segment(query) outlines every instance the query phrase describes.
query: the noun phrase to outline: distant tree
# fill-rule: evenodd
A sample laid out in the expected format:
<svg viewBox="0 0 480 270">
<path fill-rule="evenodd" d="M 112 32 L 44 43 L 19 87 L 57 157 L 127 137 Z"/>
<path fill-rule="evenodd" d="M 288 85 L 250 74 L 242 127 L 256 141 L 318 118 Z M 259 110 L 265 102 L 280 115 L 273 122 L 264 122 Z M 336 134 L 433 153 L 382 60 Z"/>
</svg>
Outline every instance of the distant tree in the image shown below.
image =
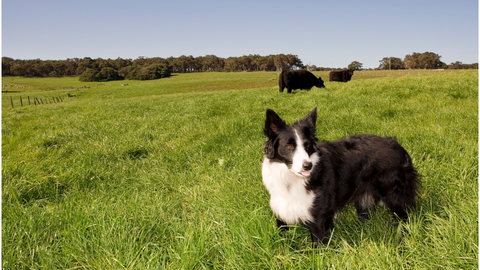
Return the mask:
<svg viewBox="0 0 480 270">
<path fill-rule="evenodd" d="M 119 77 L 118 71 L 111 67 L 103 67 L 96 75 L 98 81 L 104 81 L 121 80 L 124 78 L 120 76 Z"/>
<path fill-rule="evenodd" d="M 131 59 L 126 59 L 118 58 L 116 59 L 108 59 L 107 62 L 108 62 L 107 66 L 112 68 L 118 71 L 122 68 L 126 66 L 131 66 L 133 62 Z"/>
<path fill-rule="evenodd" d="M 306 70 L 311 71 L 316 71 L 317 69 L 316 65 L 306 65 L 305 68 Z"/>
<path fill-rule="evenodd" d="M 383 59 L 379 61 L 380 63 L 378 69 L 387 70 L 391 69 L 392 70 L 405 69 L 405 64 L 402 59 L 394 57 L 384 57 Z"/>
<path fill-rule="evenodd" d="M 463 64 L 463 68 L 466 69 L 478 69 L 478 63 L 475 63 L 471 64 Z"/>
<path fill-rule="evenodd" d="M 11 75 L 14 76 L 27 76 L 25 71 L 26 69 L 23 65 L 19 65 L 15 64 L 10 67 Z"/>
<path fill-rule="evenodd" d="M 449 65 L 448 66 L 449 69 L 464 69 L 463 63 L 459 61 L 455 61 L 457 62 L 453 62 Z"/>
<path fill-rule="evenodd" d="M 2 57 L 2 76 L 10 76 L 12 75 L 11 70 L 12 64 L 13 66 L 14 59 L 7 57 Z"/>
<path fill-rule="evenodd" d="M 143 56 L 139 56 L 137 59 L 133 60 L 132 65 L 135 66 L 144 66 L 148 64 L 148 58 L 147 58 Z"/>
<path fill-rule="evenodd" d="M 154 79 L 169 77 L 171 76 L 171 67 L 165 64 L 153 64 L 147 67 L 150 73 L 155 74 Z"/>
<path fill-rule="evenodd" d="M 78 67 L 76 62 L 75 59 L 72 59 L 68 58 L 67 60 L 63 61 L 64 63 L 64 69 L 62 77 L 63 76 L 75 76 L 76 74 L 75 75 L 76 70 Z M 59 67 L 55 67 L 55 70 L 59 69 Z"/>
<path fill-rule="evenodd" d="M 261 66 L 263 61 L 263 57 L 257 54 L 253 54 L 255 55 L 250 55 L 252 68 L 252 71 L 259 71 L 261 70 Z"/>
<path fill-rule="evenodd" d="M 348 65 L 348 70 L 361 70 L 363 65 L 363 64 L 357 61 L 353 61 L 352 63 Z"/>
<path fill-rule="evenodd" d="M 203 61 L 200 57 L 196 57 L 195 59 L 194 57 L 193 66 L 193 70 L 196 72 L 201 72 L 202 70 L 203 65 Z"/>
<path fill-rule="evenodd" d="M 184 73 L 193 71 L 194 64 L 195 64 L 193 56 L 189 56 L 181 55 L 180 57 L 174 58 L 171 60 L 170 65 L 172 65 L 172 69 L 176 72 L 180 73 Z"/>
<path fill-rule="evenodd" d="M 204 71 L 223 71 L 224 67 L 224 59 L 222 58 L 220 58 L 214 55 L 207 55 L 203 58 L 202 69 Z"/>
<path fill-rule="evenodd" d="M 224 60 L 224 71 L 230 72 L 241 71 L 241 65 L 240 65 L 238 57 L 230 57 Z"/>
<path fill-rule="evenodd" d="M 253 70 L 253 66 L 252 59 L 251 55 L 245 55 L 243 56 L 238 58 L 239 65 L 241 66 L 241 70 L 244 71 L 251 71 Z"/>
<path fill-rule="evenodd" d="M 97 75 L 99 73 L 94 69 L 90 68 L 86 68 L 84 72 L 80 75 L 79 80 L 81 81 L 88 82 L 92 82 L 99 81 L 99 79 Z"/>
<path fill-rule="evenodd" d="M 39 69 L 38 71 L 37 66 L 41 64 L 41 60 L 40 59 L 37 59 L 33 60 L 26 60 L 22 61 L 23 67 L 23 71 L 24 75 L 22 76 L 31 77 L 36 77 L 40 76 Z M 21 76 L 23 75 L 18 75 Z"/>
<path fill-rule="evenodd" d="M 130 67 L 126 67 L 122 68 L 119 72 L 119 75 L 124 77 L 125 79 L 132 80 L 137 80 L 139 76 L 138 74 L 141 67 L 137 66 L 128 66 Z"/>
<path fill-rule="evenodd" d="M 298 56 L 296 55 L 289 54 L 288 56 L 287 54 L 288 64 L 290 69 L 294 69 L 296 68 L 300 69 L 304 68 L 304 66 L 302 62 Z"/>
<path fill-rule="evenodd" d="M 421 68 L 420 59 L 420 53 L 414 52 L 413 54 L 405 56 L 404 61 L 405 64 L 408 69 L 417 69 Z"/>
<path fill-rule="evenodd" d="M 151 64 L 161 64 L 168 65 L 168 63 L 167 59 L 159 57 L 152 57 L 154 58 L 149 58 L 150 65 Z M 193 58 L 192 56 L 189 57 Z"/>
<path fill-rule="evenodd" d="M 86 58 L 80 59 L 79 58 L 77 67 L 78 65 L 76 72 L 77 75 L 83 74 L 84 71 L 88 68 L 94 68 L 94 61 L 93 59 L 89 57 L 84 57 Z"/>
<path fill-rule="evenodd" d="M 171 75 L 171 67 L 165 64 L 153 64 L 146 67 L 142 67 L 134 66 L 122 68 L 118 73 L 126 78 L 124 79 L 135 80 L 147 80 L 158 79 L 172 76 Z"/>
<path fill-rule="evenodd" d="M 142 80 L 150 80 L 157 79 L 157 73 L 155 69 L 152 68 L 148 67 L 142 67 L 138 68 L 137 72 L 135 73 L 136 77 L 133 79 Z"/>
<path fill-rule="evenodd" d="M 119 75 L 119 76 L 124 77 L 126 79 L 130 79 L 130 74 L 133 70 L 139 68 L 135 66 L 126 66 L 117 71 Z"/>
<path fill-rule="evenodd" d="M 185 73 L 190 72 L 199 71 L 197 65 L 196 59 L 192 56 L 191 55 L 185 56 L 187 55 L 182 55 L 179 57 L 170 57 L 166 59 L 163 59 L 166 61 L 152 61 L 151 64 L 163 64 L 171 66 L 172 72 L 179 73 Z"/>
<path fill-rule="evenodd" d="M 266 71 L 275 71 L 276 69 L 274 62 L 274 55 L 270 55 L 262 57 L 260 65 L 261 70 Z"/>
<path fill-rule="evenodd" d="M 38 59 L 38 62 L 35 63 L 34 66 L 35 73 L 34 76 L 41 77 L 46 77 L 48 76 L 57 77 L 55 72 L 54 71 L 54 67 L 52 61 L 42 61 Z M 58 70 L 58 72 L 60 72 L 61 73 L 63 71 Z"/>
<path fill-rule="evenodd" d="M 46 74 L 45 77 L 58 77 L 69 76 L 69 74 L 67 73 L 69 70 L 67 65 L 70 64 L 67 60 L 63 61 L 48 61 L 46 62 L 50 62 L 52 69 L 49 73 L 50 74 Z M 74 71 L 73 69 L 73 73 L 74 75 Z"/>
<path fill-rule="evenodd" d="M 296 69 L 303 68 L 304 66 L 302 62 L 298 57 L 297 55 L 293 55 L 289 54 L 289 55 L 282 54 L 281 54 L 274 55 L 274 59 L 273 57 L 275 67 L 277 71 L 292 69 Z"/>
<path fill-rule="evenodd" d="M 280 71 L 289 69 L 287 64 L 287 60 L 285 55 L 283 54 L 278 54 L 274 56 L 274 64 L 276 68 L 277 71 Z"/>
<path fill-rule="evenodd" d="M 442 68 L 446 66 L 445 63 L 441 62 L 440 60 L 441 56 L 432 52 L 418 53 L 415 52 L 410 55 L 406 55 L 404 61 L 406 67 L 410 69 L 435 69 Z"/>
</svg>

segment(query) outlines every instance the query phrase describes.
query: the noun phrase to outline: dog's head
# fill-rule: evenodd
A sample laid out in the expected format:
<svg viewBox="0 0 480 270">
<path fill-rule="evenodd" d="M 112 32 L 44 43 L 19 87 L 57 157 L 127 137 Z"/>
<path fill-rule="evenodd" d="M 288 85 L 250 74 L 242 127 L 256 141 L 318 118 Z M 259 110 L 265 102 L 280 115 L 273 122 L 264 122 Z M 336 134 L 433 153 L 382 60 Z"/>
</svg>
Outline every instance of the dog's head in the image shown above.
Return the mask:
<svg viewBox="0 0 480 270">
<path fill-rule="evenodd" d="M 274 162 L 280 162 L 285 163 L 288 168 L 294 173 L 299 176 L 308 177 L 318 159 L 316 144 L 317 139 L 315 135 L 315 129 L 317 114 L 315 107 L 308 115 L 291 125 L 286 125 L 286 122 L 277 115 L 273 110 L 267 109 L 264 133 L 268 138 L 264 145 L 265 157 Z"/>
</svg>

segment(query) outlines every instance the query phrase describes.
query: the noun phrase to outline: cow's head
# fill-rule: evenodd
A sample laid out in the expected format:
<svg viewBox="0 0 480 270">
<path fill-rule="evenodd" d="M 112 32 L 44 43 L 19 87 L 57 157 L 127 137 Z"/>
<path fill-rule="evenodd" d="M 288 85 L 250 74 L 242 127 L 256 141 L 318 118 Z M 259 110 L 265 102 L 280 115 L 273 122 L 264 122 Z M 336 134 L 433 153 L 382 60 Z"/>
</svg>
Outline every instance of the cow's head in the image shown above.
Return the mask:
<svg viewBox="0 0 480 270">
<path fill-rule="evenodd" d="M 315 86 L 319 88 L 325 88 L 324 82 L 321 78 L 320 76 L 318 79 L 318 80 L 317 84 Z"/>
</svg>

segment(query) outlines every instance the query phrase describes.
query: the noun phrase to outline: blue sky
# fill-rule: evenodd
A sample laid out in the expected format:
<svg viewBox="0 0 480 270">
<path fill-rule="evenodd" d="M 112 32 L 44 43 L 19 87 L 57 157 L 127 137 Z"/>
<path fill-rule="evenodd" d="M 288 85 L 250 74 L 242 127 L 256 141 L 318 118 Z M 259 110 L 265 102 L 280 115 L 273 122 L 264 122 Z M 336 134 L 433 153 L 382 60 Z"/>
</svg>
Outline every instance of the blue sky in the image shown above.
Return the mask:
<svg viewBox="0 0 480 270">
<path fill-rule="evenodd" d="M 223 58 L 253 54 L 265 55 L 274 54 L 295 54 L 306 64 L 328 67 L 345 67 L 353 61 L 362 62 L 364 68 L 376 68 L 383 57 L 397 57 L 403 59 L 407 54 L 430 51 L 442 56 L 441 60 L 448 64 L 455 61 L 470 63 L 478 62 L 478 0 L 445 1 L 441 0 L 363 1 L 322 1 L 264 1 L 260 0 L 224 1 L 195 1 L 173 0 L 169 1 L 75 0 L 2 0 L 2 55 L 18 59 L 59 59 L 91 57 L 110 58 L 166 57 L 185 55 L 201 56 L 212 54 Z"/>
</svg>

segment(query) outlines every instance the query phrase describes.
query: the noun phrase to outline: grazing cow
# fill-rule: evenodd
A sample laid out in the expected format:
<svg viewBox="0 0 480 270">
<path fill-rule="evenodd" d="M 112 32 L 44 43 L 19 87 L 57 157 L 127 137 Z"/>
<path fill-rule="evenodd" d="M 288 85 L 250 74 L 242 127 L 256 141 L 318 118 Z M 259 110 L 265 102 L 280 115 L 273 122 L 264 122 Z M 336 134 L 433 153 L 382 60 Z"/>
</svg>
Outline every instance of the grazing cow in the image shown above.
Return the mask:
<svg viewBox="0 0 480 270">
<path fill-rule="evenodd" d="M 354 70 L 345 70 L 343 71 L 332 71 L 329 73 L 329 77 L 330 81 L 333 81 L 346 82 L 350 81 L 352 76 L 353 76 Z"/>
<path fill-rule="evenodd" d="M 315 77 L 315 75 L 310 72 L 306 70 L 286 70 L 282 71 L 279 77 L 279 92 L 283 92 L 284 88 L 287 88 L 289 94 L 294 89 L 310 89 L 314 86 L 321 88 L 325 88 L 323 80 L 319 77 Z"/>
</svg>

